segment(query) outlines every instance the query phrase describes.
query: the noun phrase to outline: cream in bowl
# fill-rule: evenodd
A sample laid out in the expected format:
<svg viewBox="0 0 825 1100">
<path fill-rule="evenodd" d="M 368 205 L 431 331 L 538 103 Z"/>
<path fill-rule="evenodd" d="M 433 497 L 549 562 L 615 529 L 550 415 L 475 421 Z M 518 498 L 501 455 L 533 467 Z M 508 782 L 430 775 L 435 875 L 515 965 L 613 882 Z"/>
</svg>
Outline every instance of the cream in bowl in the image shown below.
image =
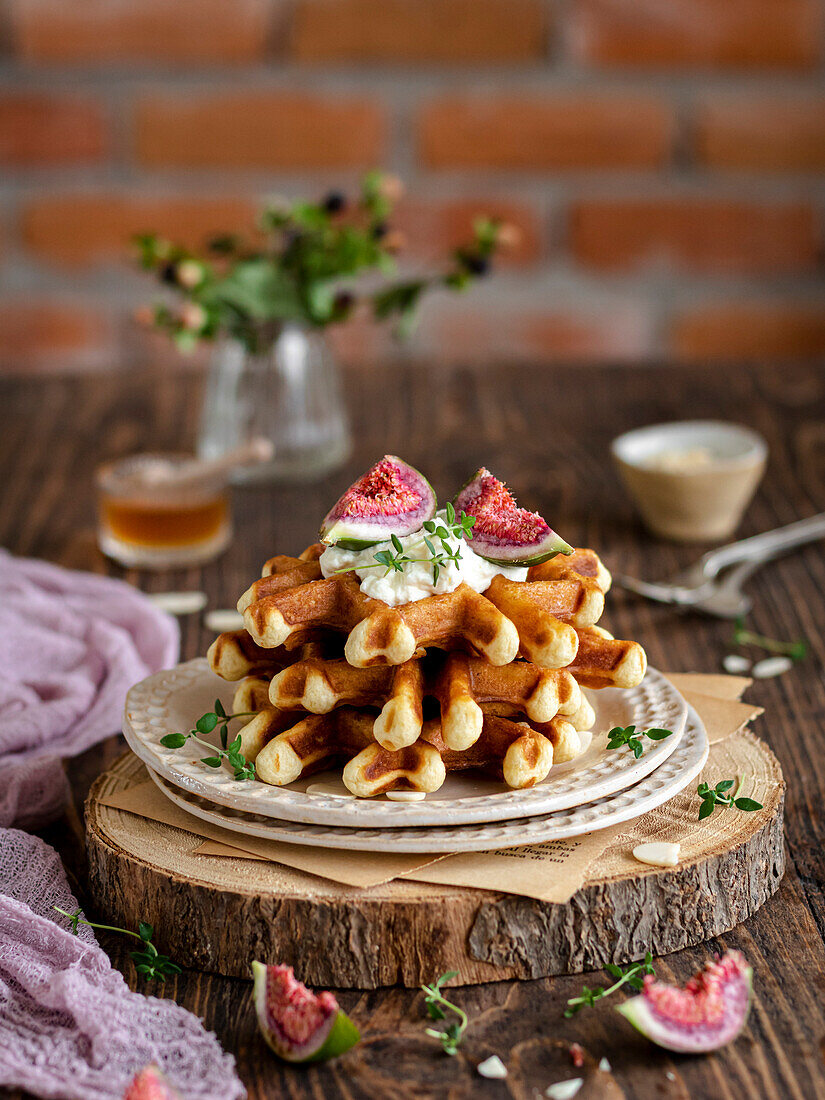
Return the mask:
<svg viewBox="0 0 825 1100">
<path fill-rule="evenodd" d="M 684 421 L 650 426 L 625 433 L 614 440 L 611 450 L 621 478 L 638 506 L 646 526 L 658 536 L 681 542 L 721 540 L 733 534 L 754 494 L 764 471 L 768 450 L 763 437 L 753 430 L 738 424 L 716 421 Z"/>
</svg>

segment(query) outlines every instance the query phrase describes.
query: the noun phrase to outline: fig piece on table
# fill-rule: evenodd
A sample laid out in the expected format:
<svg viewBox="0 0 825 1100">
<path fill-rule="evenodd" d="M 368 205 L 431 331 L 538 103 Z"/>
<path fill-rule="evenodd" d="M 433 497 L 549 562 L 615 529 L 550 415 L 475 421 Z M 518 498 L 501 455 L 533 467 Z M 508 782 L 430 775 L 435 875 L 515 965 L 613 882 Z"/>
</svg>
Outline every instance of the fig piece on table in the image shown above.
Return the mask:
<svg viewBox="0 0 825 1100">
<path fill-rule="evenodd" d="M 291 967 L 284 965 L 267 965 L 254 960 L 252 967 L 254 982 L 254 997 L 259 1026 L 264 1040 L 279 1058 L 294 1063 L 325 1061 L 343 1054 L 360 1040 L 360 1032 L 340 1008 L 334 995 L 329 992 L 313 993 L 297 980 Z"/>
<path fill-rule="evenodd" d="M 750 1007 L 752 987 L 752 970 L 740 952 L 730 951 L 708 964 L 691 979 L 683 989 L 647 976 L 641 994 L 615 1007 L 633 1026 L 654 1043 L 666 1049 L 682 1053 L 704 1053 L 716 1050 L 735 1039 L 744 1027 Z"/>
</svg>

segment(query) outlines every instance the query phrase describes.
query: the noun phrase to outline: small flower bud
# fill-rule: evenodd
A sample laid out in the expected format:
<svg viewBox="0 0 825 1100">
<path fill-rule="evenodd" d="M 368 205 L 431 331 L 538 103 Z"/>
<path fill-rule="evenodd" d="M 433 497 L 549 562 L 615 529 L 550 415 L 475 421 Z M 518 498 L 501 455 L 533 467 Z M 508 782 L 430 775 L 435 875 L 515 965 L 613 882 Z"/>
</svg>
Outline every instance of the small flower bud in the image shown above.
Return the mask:
<svg viewBox="0 0 825 1100">
<path fill-rule="evenodd" d="M 205 310 L 198 303 L 188 302 L 181 307 L 180 314 L 180 320 L 183 327 L 188 330 L 194 332 L 200 332 L 206 324 L 208 318 Z"/>
<path fill-rule="evenodd" d="M 488 273 L 490 266 L 489 261 L 484 257 L 473 255 L 464 256 L 464 265 L 469 272 L 477 276 L 482 276 Z"/>
<path fill-rule="evenodd" d="M 498 228 L 496 236 L 496 243 L 502 247 L 507 248 L 511 248 L 519 246 L 523 239 L 523 234 L 521 229 L 517 226 L 511 223 L 502 223 Z"/>
<path fill-rule="evenodd" d="M 195 260 L 184 260 L 177 265 L 176 275 L 177 283 L 181 286 L 188 289 L 192 289 L 200 285 L 204 278 L 205 272 L 202 264 Z"/>
<path fill-rule="evenodd" d="M 328 194 L 323 201 L 323 207 L 327 213 L 332 214 L 340 213 L 346 207 L 346 198 L 342 192 L 338 191 L 333 191 Z"/>
<path fill-rule="evenodd" d="M 404 195 L 404 185 L 400 178 L 392 174 L 384 174 L 377 189 L 380 196 L 390 202 L 397 202 Z"/>
<path fill-rule="evenodd" d="M 399 251 L 405 247 L 407 243 L 407 238 L 405 234 L 399 230 L 391 229 L 383 236 L 382 244 L 385 250 L 391 252 L 395 252 Z"/>
</svg>

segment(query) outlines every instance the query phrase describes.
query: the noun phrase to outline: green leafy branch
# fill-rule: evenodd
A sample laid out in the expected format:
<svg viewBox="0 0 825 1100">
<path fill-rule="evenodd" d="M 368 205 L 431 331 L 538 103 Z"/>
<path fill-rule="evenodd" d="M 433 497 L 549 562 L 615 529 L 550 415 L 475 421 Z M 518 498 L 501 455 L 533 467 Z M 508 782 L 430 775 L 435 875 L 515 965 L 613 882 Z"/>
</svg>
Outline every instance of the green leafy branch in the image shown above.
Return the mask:
<svg viewBox="0 0 825 1100">
<path fill-rule="evenodd" d="M 745 779 L 741 779 L 735 793 L 730 794 L 735 784 L 735 780 L 729 779 L 718 782 L 715 787 L 711 787 L 705 782 L 700 783 L 697 789 L 697 793 L 702 800 L 698 816 L 699 820 L 703 820 L 712 814 L 717 806 L 728 807 L 733 807 L 746 812 L 753 812 L 763 808 L 762 804 L 748 797 L 739 797 Z"/>
<path fill-rule="evenodd" d="M 630 747 L 637 760 L 643 753 L 643 745 L 640 738 L 646 737 L 654 741 L 659 741 L 671 736 L 673 731 L 665 729 L 655 728 L 637 732 L 634 724 L 626 727 L 613 727 L 608 734 L 609 739 L 607 749 L 615 749 L 626 745 Z"/>
<path fill-rule="evenodd" d="M 593 1005 L 599 1000 L 611 995 L 626 984 L 636 991 L 642 991 L 645 975 L 655 975 L 652 956 L 648 951 L 642 961 L 623 968 L 614 964 L 607 964 L 604 968 L 609 975 L 617 980 L 609 987 L 598 987 L 594 989 L 584 986 L 580 995 L 567 1001 L 567 1007 L 564 1013 L 565 1018 L 570 1018 L 584 1008 Z"/>
<path fill-rule="evenodd" d="M 396 318 L 401 336 L 410 332 L 421 296 L 438 287 L 461 291 L 487 272 L 497 249 L 517 242 L 517 228 L 483 217 L 474 222 L 472 240 L 452 252 L 445 270 L 417 278 L 396 280 L 358 294 L 357 277 L 374 270 L 389 279 L 396 272 L 396 256 L 406 243 L 403 234 L 388 222 L 404 189 L 397 177 L 375 170 L 366 175 L 356 199 L 334 190 L 317 202 L 272 200 L 259 218 L 259 233 L 250 240 L 229 232 L 213 238 L 202 255 L 148 232 L 134 238 L 139 264 L 182 298 L 180 307 L 163 303 L 142 312 L 143 319 L 167 333 L 184 352 L 193 349 L 199 341 L 229 333 L 254 353 L 263 351 L 284 322 L 297 322 L 320 328 L 349 320 L 361 301 L 370 307 L 375 319 Z"/>
<path fill-rule="evenodd" d="M 449 1055 L 455 1055 L 469 1022 L 467 1015 L 462 1009 L 445 998 L 441 990 L 447 982 L 458 976 L 458 972 L 448 971 L 443 974 L 430 985 L 425 985 L 421 987 L 426 996 L 425 1003 L 429 1017 L 435 1021 L 447 1019 L 447 1010 L 458 1018 L 449 1022 L 445 1029 L 426 1028 L 425 1033 L 441 1042 L 444 1052 Z"/>
<path fill-rule="evenodd" d="M 227 715 L 220 700 L 215 700 L 214 712 L 207 712 L 198 719 L 194 728 L 187 733 L 170 733 L 161 738 L 161 744 L 170 749 L 180 748 L 191 738 L 213 751 L 214 754 L 200 760 L 210 768 L 220 768 L 224 760 L 233 768 L 235 780 L 251 780 L 255 778 L 255 766 L 253 761 L 247 761 L 241 751 L 242 742 L 240 734 L 228 745 L 228 723 L 235 718 L 252 717 L 255 712 L 243 712 Z M 198 734 L 208 734 L 214 731 L 219 726 L 221 747 L 217 748 Z"/>
<path fill-rule="evenodd" d="M 136 965 L 136 970 L 148 980 L 158 980 L 164 983 L 167 976 L 181 973 L 181 968 L 167 956 L 158 952 L 152 941 L 153 925 L 140 921 L 137 932 L 117 927 L 91 922 L 82 917 L 82 910 L 78 909 L 75 913 L 70 913 L 54 905 L 55 911 L 69 918 L 72 934 L 77 935 L 80 924 L 99 930 L 109 931 L 136 938 L 141 941 L 142 949 L 128 952 Z"/>
<path fill-rule="evenodd" d="M 808 650 L 807 643 L 802 638 L 792 642 L 784 642 L 751 631 L 745 626 L 744 619 L 736 620 L 731 647 L 753 646 L 775 654 L 786 656 L 795 661 L 803 660 L 807 656 Z"/>
</svg>

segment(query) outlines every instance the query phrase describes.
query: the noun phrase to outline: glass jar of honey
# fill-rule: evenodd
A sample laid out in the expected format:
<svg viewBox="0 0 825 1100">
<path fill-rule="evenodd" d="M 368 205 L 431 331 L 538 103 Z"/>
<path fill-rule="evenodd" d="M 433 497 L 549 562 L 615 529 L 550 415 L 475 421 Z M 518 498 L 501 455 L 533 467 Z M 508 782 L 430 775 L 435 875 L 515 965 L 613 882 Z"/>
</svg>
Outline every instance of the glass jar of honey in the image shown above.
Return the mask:
<svg viewBox="0 0 825 1100">
<path fill-rule="evenodd" d="M 231 518 L 226 473 L 203 469 L 203 464 L 190 456 L 170 454 L 139 454 L 105 465 L 97 470 L 98 508 L 98 541 L 102 552 L 124 566 L 151 569 L 161 569 L 197 565 L 213 559 L 226 549 L 232 538 Z"/>
</svg>

